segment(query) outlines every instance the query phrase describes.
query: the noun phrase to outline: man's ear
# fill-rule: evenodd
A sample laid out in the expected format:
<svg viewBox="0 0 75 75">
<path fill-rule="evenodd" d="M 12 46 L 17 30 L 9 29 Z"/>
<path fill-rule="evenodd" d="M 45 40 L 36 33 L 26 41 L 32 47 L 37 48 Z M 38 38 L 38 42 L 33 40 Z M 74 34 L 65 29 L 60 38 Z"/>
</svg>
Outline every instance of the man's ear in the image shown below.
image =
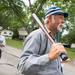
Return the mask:
<svg viewBox="0 0 75 75">
<path fill-rule="evenodd" d="M 48 23 L 51 22 L 51 16 L 52 15 L 48 16 Z"/>
<path fill-rule="evenodd" d="M 51 17 L 52 23 L 55 23 L 55 16 L 53 14 Z"/>
<path fill-rule="evenodd" d="M 49 17 L 48 15 L 48 21 L 52 23 L 55 23 L 55 16 L 54 15 L 50 15 Z"/>
</svg>

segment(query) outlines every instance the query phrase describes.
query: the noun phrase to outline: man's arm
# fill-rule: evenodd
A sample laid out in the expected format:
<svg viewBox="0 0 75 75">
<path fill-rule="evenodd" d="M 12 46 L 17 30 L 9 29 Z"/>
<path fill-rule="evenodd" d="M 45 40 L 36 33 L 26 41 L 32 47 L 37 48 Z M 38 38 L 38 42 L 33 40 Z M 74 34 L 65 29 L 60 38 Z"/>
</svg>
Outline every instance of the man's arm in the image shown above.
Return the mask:
<svg viewBox="0 0 75 75">
<path fill-rule="evenodd" d="M 19 66 L 18 64 L 18 68 L 23 74 L 27 74 L 30 73 L 31 75 L 34 74 L 39 71 L 40 71 L 40 67 L 42 67 L 48 63 L 50 61 L 48 57 L 48 54 L 43 55 L 39 55 L 38 53 L 40 48 L 40 39 L 39 35 L 33 35 L 33 37 L 29 37 L 26 41 L 26 43 L 24 47 L 24 50 L 21 56 Z M 35 71 L 34 72 L 34 70 L 35 70 Z M 31 73 L 32 73 L 33 74 L 31 74 Z"/>
</svg>

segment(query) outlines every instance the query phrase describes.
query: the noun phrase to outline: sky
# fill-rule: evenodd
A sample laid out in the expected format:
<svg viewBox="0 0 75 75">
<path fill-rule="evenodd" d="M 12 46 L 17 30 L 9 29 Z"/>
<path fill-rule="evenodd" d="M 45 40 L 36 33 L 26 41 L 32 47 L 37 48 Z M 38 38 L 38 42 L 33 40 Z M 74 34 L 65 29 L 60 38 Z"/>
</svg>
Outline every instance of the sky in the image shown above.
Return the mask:
<svg viewBox="0 0 75 75">
<path fill-rule="evenodd" d="M 25 4 L 25 5 L 29 6 L 29 1 L 27 0 L 23 0 Z M 34 5 L 35 0 L 30 0 L 32 5 L 33 3 Z"/>
</svg>

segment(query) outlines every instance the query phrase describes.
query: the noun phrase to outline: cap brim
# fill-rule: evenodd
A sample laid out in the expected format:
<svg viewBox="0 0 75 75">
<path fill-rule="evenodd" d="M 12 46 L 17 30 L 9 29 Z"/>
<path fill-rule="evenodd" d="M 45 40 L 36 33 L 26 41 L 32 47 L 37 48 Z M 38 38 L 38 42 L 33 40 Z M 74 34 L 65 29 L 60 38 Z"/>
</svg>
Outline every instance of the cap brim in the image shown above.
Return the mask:
<svg viewBox="0 0 75 75">
<path fill-rule="evenodd" d="M 53 15 L 64 15 L 65 18 L 68 17 L 68 13 L 61 12 L 57 12 L 52 14 Z"/>
<path fill-rule="evenodd" d="M 68 18 L 68 13 L 62 13 L 66 19 L 67 16 Z"/>
</svg>

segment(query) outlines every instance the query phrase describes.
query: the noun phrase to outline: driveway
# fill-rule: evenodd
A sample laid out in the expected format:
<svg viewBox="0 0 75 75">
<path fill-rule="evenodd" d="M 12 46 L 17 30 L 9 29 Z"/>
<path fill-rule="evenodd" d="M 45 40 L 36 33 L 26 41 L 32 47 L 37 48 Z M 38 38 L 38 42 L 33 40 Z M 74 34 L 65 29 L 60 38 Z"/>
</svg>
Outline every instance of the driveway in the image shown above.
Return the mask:
<svg viewBox="0 0 75 75">
<path fill-rule="evenodd" d="M 64 75 L 75 75 L 75 65 L 70 64 L 66 63 L 65 65 L 64 63 Z"/>
<path fill-rule="evenodd" d="M 0 75 L 23 75 L 19 73 L 16 67 L 17 67 L 18 60 L 20 55 L 21 50 L 17 49 L 7 46 L 4 48 L 2 48 L 2 56 L 0 60 Z"/>
<path fill-rule="evenodd" d="M 0 60 L 0 75 L 23 75 L 19 73 L 16 67 L 17 67 L 18 60 L 21 53 L 22 52 L 21 49 L 19 49 L 13 48 L 9 46 L 7 46 L 3 48 L 2 49 L 3 53 L 2 51 L 2 56 Z M 68 63 L 64 64 L 64 75 L 75 75 L 75 64 L 71 64 Z"/>
</svg>

